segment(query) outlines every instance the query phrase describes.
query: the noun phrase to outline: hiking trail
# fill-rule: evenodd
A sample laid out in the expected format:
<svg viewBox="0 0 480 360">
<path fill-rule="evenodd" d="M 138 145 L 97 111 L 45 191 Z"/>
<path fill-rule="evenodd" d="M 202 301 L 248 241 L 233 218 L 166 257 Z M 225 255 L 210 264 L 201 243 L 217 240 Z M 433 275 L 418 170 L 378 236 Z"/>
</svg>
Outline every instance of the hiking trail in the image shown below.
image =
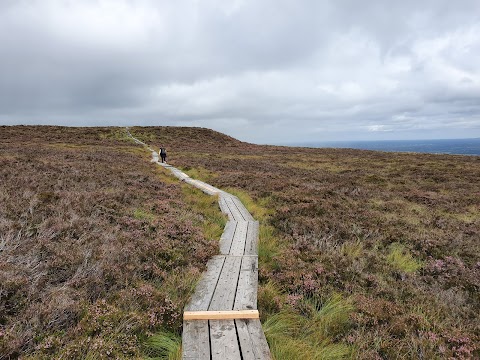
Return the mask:
<svg viewBox="0 0 480 360">
<path fill-rule="evenodd" d="M 197 285 L 194 294 L 184 310 L 182 341 L 182 359 L 187 360 L 211 359 L 216 360 L 258 360 L 271 359 L 269 348 L 258 316 L 257 305 L 258 273 L 258 239 L 259 225 L 237 197 L 201 181 L 193 179 L 178 169 L 168 164 L 159 162 L 159 156 L 151 147 L 132 136 L 127 128 L 128 135 L 138 144 L 145 146 L 152 154 L 152 161 L 172 172 L 177 178 L 197 188 L 210 195 L 218 196 L 220 209 L 229 217 L 220 240 L 220 254 L 211 258 L 208 263 L 206 271 Z"/>
</svg>

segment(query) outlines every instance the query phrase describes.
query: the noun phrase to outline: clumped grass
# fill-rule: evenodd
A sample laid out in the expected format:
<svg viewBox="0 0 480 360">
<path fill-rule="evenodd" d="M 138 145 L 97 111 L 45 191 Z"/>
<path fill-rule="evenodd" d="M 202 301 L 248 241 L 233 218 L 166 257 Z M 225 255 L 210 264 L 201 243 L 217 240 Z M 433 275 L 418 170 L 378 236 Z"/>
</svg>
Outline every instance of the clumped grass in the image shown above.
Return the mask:
<svg viewBox="0 0 480 360">
<path fill-rule="evenodd" d="M 352 260 L 360 258 L 364 251 L 364 245 L 363 241 L 359 240 L 354 241 L 345 243 L 341 246 L 341 251 L 344 256 L 349 259 Z"/>
<path fill-rule="evenodd" d="M 163 331 L 149 337 L 145 343 L 145 353 L 149 356 L 145 359 L 152 360 L 181 360 L 182 356 L 181 343 L 181 337 L 173 333 Z"/>
<path fill-rule="evenodd" d="M 406 273 L 412 273 L 422 268 L 423 264 L 419 261 L 413 258 L 409 251 L 402 244 L 398 243 L 394 243 L 390 245 L 389 252 L 387 256 L 387 262 L 393 267 L 398 270 L 402 271 Z"/>
<path fill-rule="evenodd" d="M 274 358 L 278 360 L 298 358 L 307 359 L 345 359 L 350 358 L 353 352 L 352 346 L 334 341 L 335 336 L 348 326 L 349 316 L 353 309 L 351 300 L 342 299 L 340 295 L 336 295 L 322 304 L 318 299 L 309 299 L 304 304 L 307 310 L 302 314 L 295 313 L 290 309 L 282 311 L 268 318 L 263 325 L 266 336 L 271 348 Z"/>
</svg>

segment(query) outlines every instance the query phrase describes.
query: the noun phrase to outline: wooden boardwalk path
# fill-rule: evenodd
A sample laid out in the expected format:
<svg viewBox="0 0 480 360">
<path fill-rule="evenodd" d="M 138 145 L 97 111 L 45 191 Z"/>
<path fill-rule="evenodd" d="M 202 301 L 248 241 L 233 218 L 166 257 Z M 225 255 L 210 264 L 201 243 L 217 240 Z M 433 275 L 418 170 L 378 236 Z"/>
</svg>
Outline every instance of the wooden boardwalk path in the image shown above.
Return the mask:
<svg viewBox="0 0 480 360">
<path fill-rule="evenodd" d="M 185 308 L 185 312 L 206 312 L 211 315 L 214 311 L 257 310 L 258 264 L 258 235 L 259 225 L 237 197 L 201 181 L 192 179 L 186 174 L 172 166 L 160 163 L 156 152 L 145 144 L 132 137 L 136 142 L 145 146 L 152 152 L 153 161 L 171 171 L 177 178 L 190 184 L 211 195 L 218 195 L 221 210 L 229 217 L 220 241 L 220 255 L 214 257 L 207 263 L 207 270 L 198 284 L 190 302 Z M 182 358 L 186 360 L 201 360 L 205 359 L 220 360 L 249 360 L 272 359 L 259 318 L 245 319 L 240 314 L 239 318 L 216 320 L 211 319 L 203 320 L 184 320 L 183 324 L 182 347 L 183 351 Z"/>
</svg>

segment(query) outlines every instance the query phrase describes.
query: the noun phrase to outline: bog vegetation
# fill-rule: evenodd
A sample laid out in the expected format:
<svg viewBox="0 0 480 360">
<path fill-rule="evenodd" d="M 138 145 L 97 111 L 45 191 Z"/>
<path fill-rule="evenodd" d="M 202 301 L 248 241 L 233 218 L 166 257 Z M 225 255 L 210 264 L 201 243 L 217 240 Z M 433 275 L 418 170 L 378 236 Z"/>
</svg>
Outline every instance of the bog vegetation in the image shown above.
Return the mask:
<svg viewBox="0 0 480 360">
<path fill-rule="evenodd" d="M 236 191 L 253 214 L 261 221 L 259 254 L 260 268 L 259 306 L 267 338 L 276 359 L 335 359 L 344 358 L 377 359 L 418 358 L 423 359 L 444 358 L 467 359 L 480 358 L 480 157 L 441 155 L 388 153 L 342 149 L 309 149 L 251 145 L 205 129 L 160 127 L 156 128 L 133 128 L 135 135 L 152 145 L 165 144 L 170 151 L 170 162 L 217 187 Z"/>
<path fill-rule="evenodd" d="M 149 161 L 149 154 L 126 138 L 123 129 L 85 129 L 46 127 L 0 127 L 0 359 L 132 359 L 147 355 L 158 337 L 157 332 L 179 333 L 181 328 L 181 312 L 207 260 L 218 251 L 218 241 L 225 220 L 215 206 L 216 199 L 190 189 L 184 189 Z"/>
<path fill-rule="evenodd" d="M 260 223 L 259 307 L 267 340 L 276 359 L 354 359 L 441 358 L 471 359 L 479 357 L 480 329 L 480 157 L 385 153 L 355 150 L 289 148 L 251 145 L 206 129 L 165 127 L 147 128 L 131 128 L 133 135 L 153 146 L 166 145 L 170 162 L 194 176 L 238 195 Z M 218 251 L 217 241 L 225 220 L 219 213 L 215 199 L 180 185 L 148 161 L 150 155 L 126 138 L 123 129 L 84 129 L 44 127 L 0 127 L 0 358 L 137 358 L 145 356 L 178 359 L 181 311 L 207 259 Z"/>
</svg>

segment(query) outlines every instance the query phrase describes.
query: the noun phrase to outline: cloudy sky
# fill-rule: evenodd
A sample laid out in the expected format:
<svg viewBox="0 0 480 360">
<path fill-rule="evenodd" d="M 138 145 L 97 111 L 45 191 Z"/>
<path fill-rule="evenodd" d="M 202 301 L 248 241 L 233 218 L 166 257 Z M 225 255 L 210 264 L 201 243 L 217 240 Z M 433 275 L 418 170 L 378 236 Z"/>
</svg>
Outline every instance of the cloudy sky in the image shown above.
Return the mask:
<svg viewBox="0 0 480 360">
<path fill-rule="evenodd" d="M 262 143 L 339 140 L 454 138 L 480 137 L 480 0 L 409 0 L 397 1 L 375 0 L 174 0 L 0 0 L 0 124 L 51 124 L 85 126 L 108 125 L 171 125 L 208 127 L 247 141 Z"/>
</svg>

